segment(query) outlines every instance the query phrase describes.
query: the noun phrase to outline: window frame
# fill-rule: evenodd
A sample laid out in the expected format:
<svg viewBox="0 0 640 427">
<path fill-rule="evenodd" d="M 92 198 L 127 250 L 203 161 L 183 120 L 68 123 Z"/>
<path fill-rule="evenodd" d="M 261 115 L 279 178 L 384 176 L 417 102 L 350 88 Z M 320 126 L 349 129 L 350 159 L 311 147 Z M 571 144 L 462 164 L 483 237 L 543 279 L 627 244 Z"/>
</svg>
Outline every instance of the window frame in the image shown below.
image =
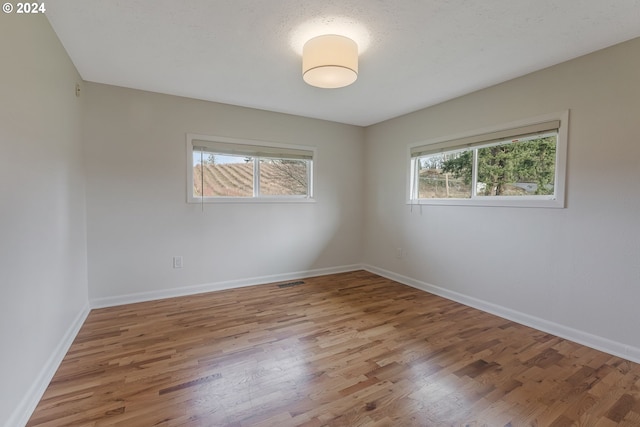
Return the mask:
<svg viewBox="0 0 640 427">
<path fill-rule="evenodd" d="M 315 177 L 314 168 L 317 152 L 315 147 L 299 145 L 285 144 L 266 141 L 187 133 L 186 138 L 187 162 L 187 203 L 197 204 L 208 203 L 300 203 L 315 202 L 314 193 L 314 185 Z M 237 156 L 242 155 L 254 158 L 253 195 L 244 197 L 222 196 L 194 196 L 193 192 L 194 184 L 194 165 L 193 157 L 199 150 L 193 149 L 201 145 L 213 149 L 212 153 Z M 286 159 L 286 153 L 304 153 L 312 158 L 308 160 L 307 174 L 308 190 L 306 195 L 259 195 L 260 177 L 260 161 L 264 159 Z M 215 149 L 216 145 L 222 149 Z"/>
<path fill-rule="evenodd" d="M 569 114 L 569 110 L 553 113 L 455 135 L 432 139 L 408 145 L 407 153 L 408 161 L 406 203 L 412 205 L 484 206 L 499 207 L 565 208 L 565 193 Z M 469 150 L 473 150 L 474 172 L 477 168 L 477 162 L 476 149 L 494 145 L 500 140 L 506 140 L 510 137 L 522 134 L 521 130 L 536 126 L 540 124 L 555 121 L 559 122 L 557 133 L 554 186 L 554 195 L 502 196 L 480 196 L 474 197 L 477 173 L 473 173 L 472 198 L 416 198 L 417 190 L 417 163 L 420 156 L 411 154 L 419 150 L 426 150 L 434 154 L 439 151 L 443 152 Z M 486 135 L 500 136 L 482 141 Z"/>
</svg>

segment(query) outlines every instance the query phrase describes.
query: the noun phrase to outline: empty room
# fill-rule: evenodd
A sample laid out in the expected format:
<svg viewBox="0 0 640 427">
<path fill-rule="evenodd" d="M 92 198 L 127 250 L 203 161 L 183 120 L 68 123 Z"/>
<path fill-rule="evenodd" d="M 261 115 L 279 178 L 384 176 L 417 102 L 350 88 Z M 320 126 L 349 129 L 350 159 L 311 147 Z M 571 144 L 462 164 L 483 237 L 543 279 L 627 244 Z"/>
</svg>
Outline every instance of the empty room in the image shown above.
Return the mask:
<svg viewBox="0 0 640 427">
<path fill-rule="evenodd" d="M 27 3 L 5 1 L 0 16 L 0 306 L 0 426 L 230 426 L 512 426 L 640 426 L 640 0 L 497 1 L 254 1 L 57 0 Z"/>
</svg>

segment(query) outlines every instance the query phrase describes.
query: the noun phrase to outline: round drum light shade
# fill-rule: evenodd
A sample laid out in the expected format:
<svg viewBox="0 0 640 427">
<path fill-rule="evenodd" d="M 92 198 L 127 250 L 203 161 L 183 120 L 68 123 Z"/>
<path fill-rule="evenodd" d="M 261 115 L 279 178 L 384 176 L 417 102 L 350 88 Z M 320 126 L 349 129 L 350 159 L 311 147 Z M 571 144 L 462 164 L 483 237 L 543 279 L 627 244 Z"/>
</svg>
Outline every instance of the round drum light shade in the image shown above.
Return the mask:
<svg viewBox="0 0 640 427">
<path fill-rule="evenodd" d="M 322 88 L 338 88 L 350 85 L 357 79 L 358 71 L 358 46 L 354 41 L 346 37 L 332 34 L 315 37 L 306 42 L 303 48 L 303 80 L 310 85 Z"/>
</svg>

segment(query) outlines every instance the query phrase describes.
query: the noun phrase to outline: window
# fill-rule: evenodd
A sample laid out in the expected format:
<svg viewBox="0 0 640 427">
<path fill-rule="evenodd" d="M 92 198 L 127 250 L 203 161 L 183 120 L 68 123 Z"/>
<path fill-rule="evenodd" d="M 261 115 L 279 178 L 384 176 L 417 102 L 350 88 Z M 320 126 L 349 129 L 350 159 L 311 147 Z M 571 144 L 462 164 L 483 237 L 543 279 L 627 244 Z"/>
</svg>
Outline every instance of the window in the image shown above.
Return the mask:
<svg viewBox="0 0 640 427">
<path fill-rule="evenodd" d="M 426 204 L 550 207 L 564 207 L 564 181 L 568 112 L 501 128 L 410 147 L 410 203 Z"/>
<path fill-rule="evenodd" d="M 313 184 L 313 160 L 315 152 L 314 148 L 200 135 L 187 134 L 188 164 L 188 202 L 242 201 L 298 201 L 311 200 Z"/>
</svg>

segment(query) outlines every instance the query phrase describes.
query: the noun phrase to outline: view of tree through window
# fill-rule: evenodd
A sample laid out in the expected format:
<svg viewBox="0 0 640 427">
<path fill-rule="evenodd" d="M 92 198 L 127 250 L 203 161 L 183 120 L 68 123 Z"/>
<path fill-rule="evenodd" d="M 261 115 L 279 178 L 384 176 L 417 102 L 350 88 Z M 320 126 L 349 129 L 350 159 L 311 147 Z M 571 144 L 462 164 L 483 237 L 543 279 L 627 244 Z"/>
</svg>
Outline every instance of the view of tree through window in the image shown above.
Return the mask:
<svg viewBox="0 0 640 427">
<path fill-rule="evenodd" d="M 302 160 L 272 159 L 260 159 L 260 192 L 264 195 L 306 195 L 308 190 L 308 185 L 307 162 Z"/>
<path fill-rule="evenodd" d="M 497 196 L 521 196 L 554 195 L 554 185 L 557 135 L 554 134 L 519 140 L 505 141 L 477 148 L 445 152 L 422 156 L 416 159 L 418 171 L 417 180 L 417 198 L 463 198 Z M 472 186 L 474 173 L 476 180 L 475 195 Z M 474 165 L 474 153 L 477 159 Z"/>
<path fill-rule="evenodd" d="M 471 198 L 471 175 L 467 178 L 462 174 L 454 173 L 450 170 L 445 170 L 445 165 L 450 166 L 456 164 L 465 165 L 465 171 L 467 165 L 470 172 L 472 164 L 471 151 L 459 151 L 453 152 L 440 153 L 428 156 L 422 157 L 418 159 L 419 173 L 418 184 L 418 198 Z"/>
</svg>

